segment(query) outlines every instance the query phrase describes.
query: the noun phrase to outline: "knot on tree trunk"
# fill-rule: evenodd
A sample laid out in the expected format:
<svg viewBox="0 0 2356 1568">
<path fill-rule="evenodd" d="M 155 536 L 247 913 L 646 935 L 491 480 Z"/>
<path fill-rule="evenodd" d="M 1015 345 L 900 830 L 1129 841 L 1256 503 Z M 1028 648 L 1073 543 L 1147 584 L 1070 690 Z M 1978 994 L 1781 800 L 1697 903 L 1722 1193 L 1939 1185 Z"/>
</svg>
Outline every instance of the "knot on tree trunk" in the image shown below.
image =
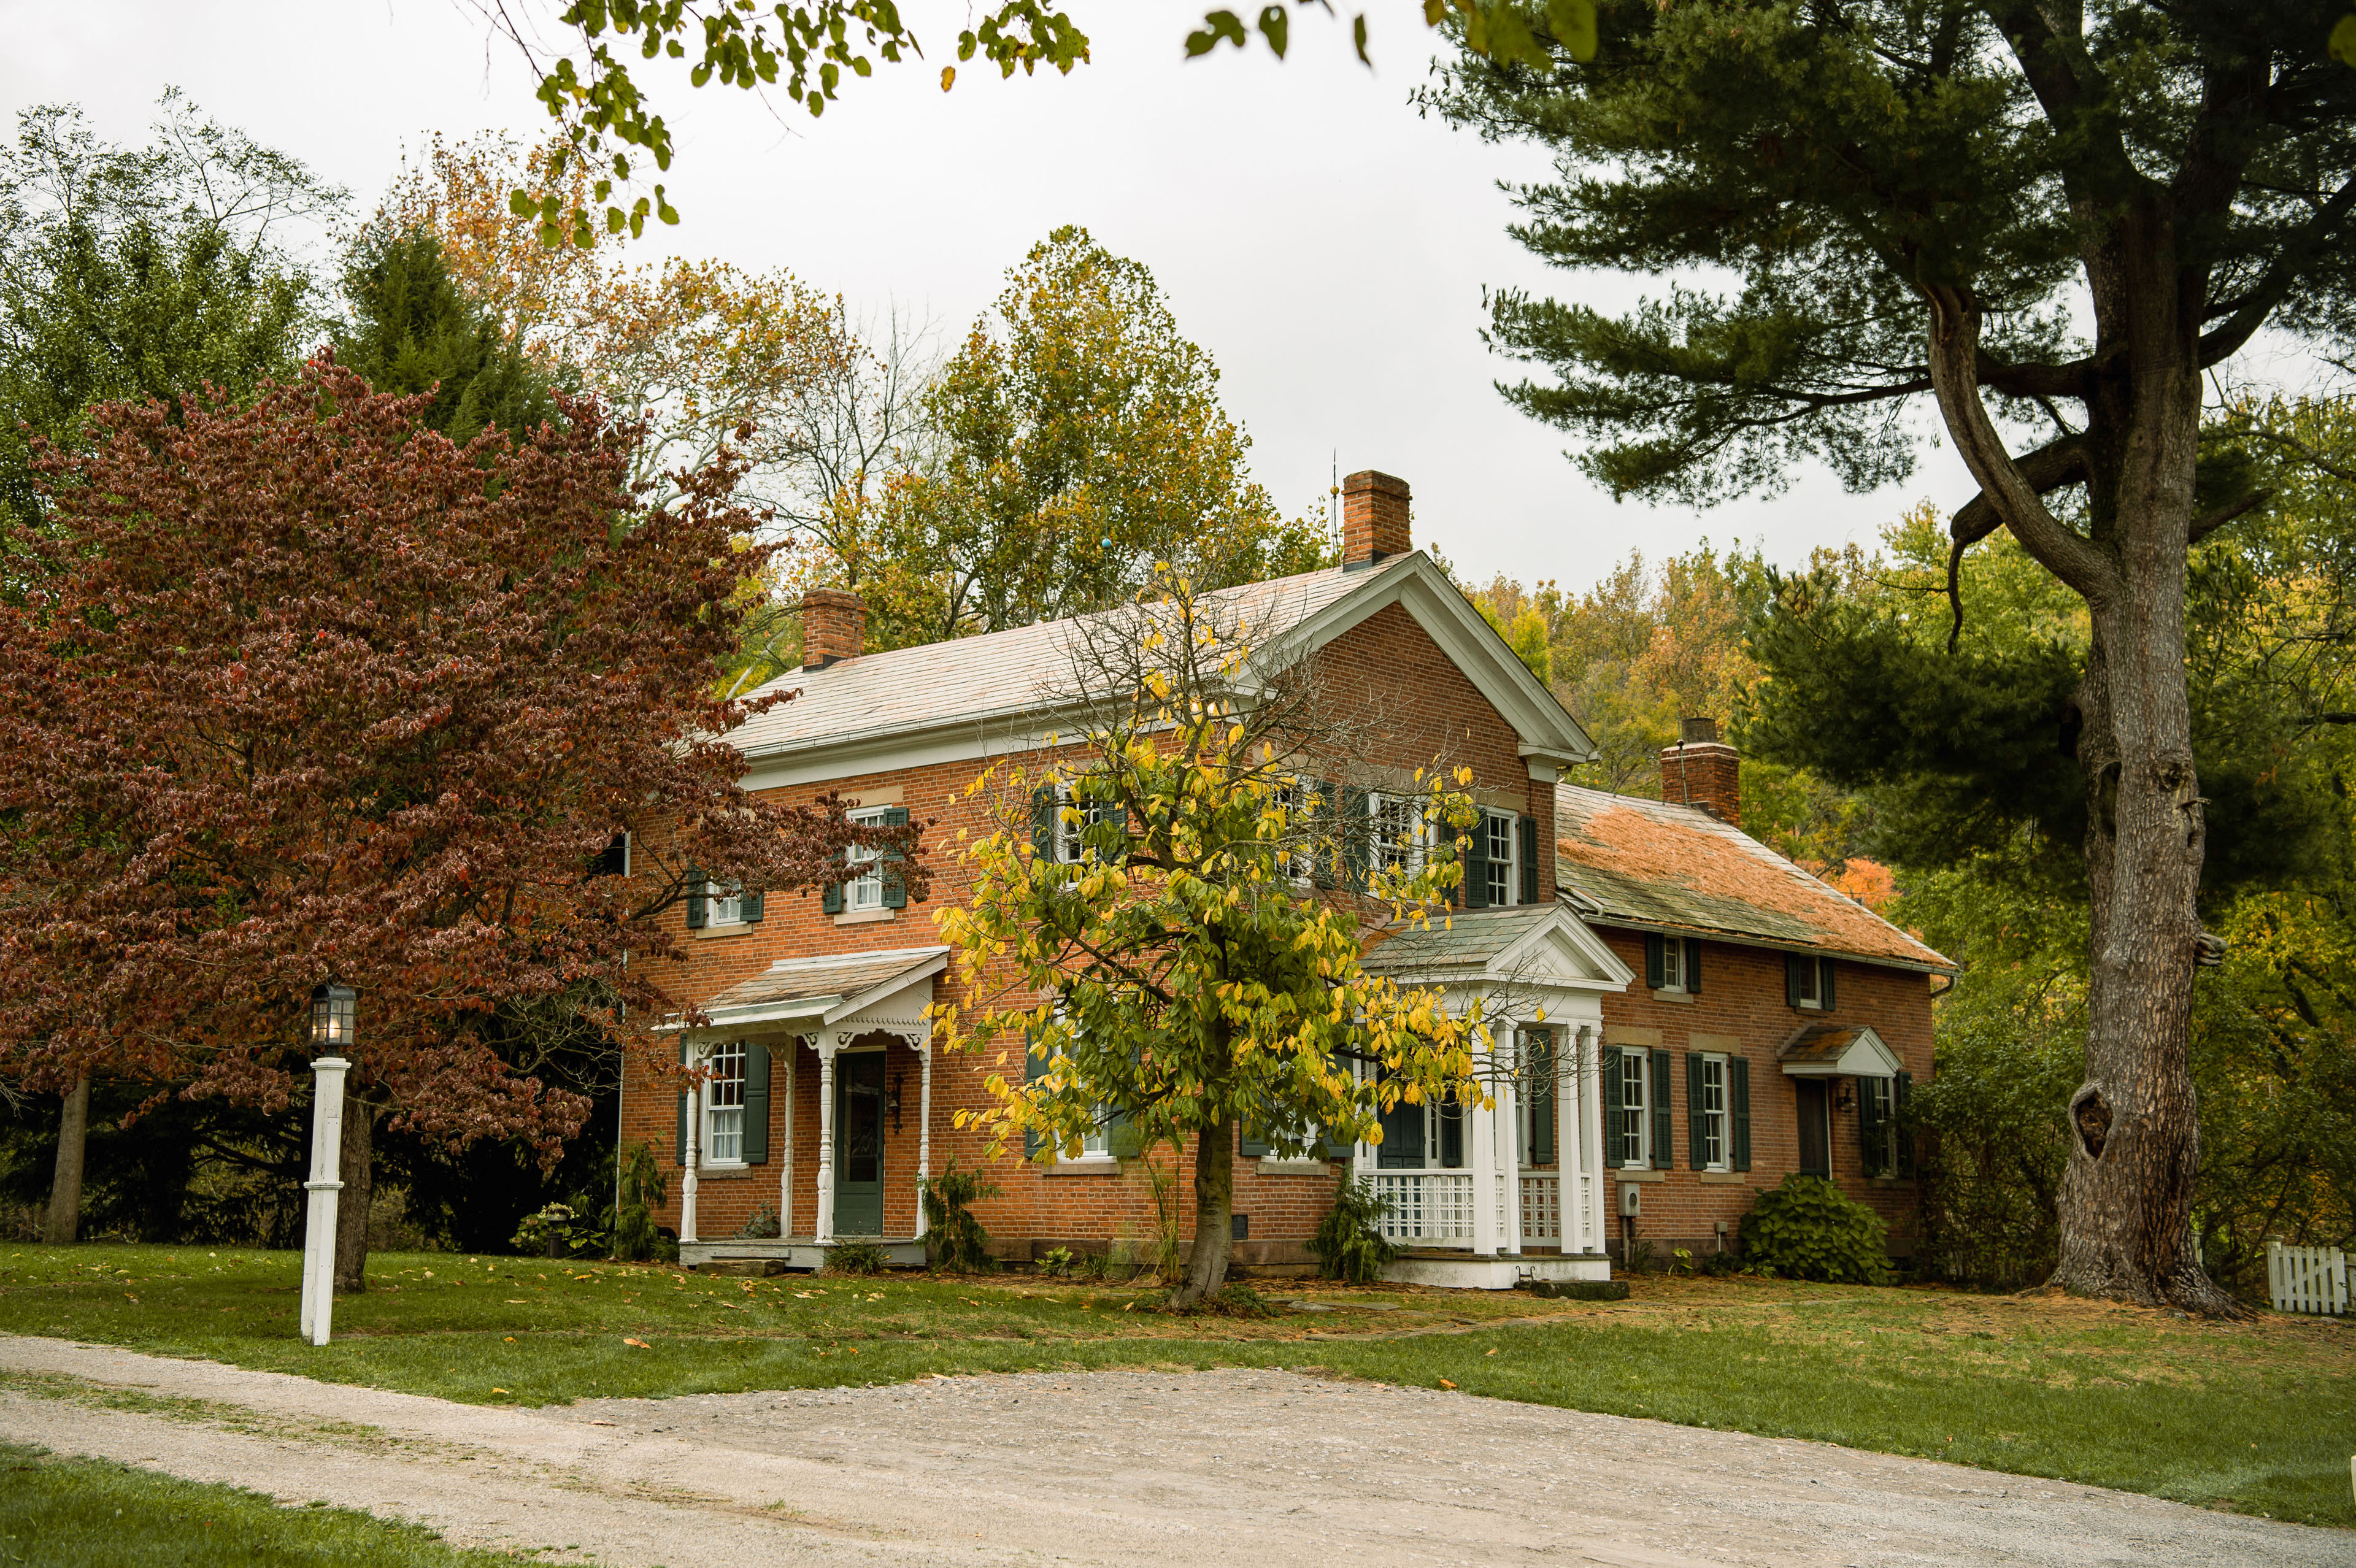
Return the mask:
<svg viewBox="0 0 2356 1568">
<path fill-rule="evenodd" d="M 2229 945 L 2225 939 L 2204 930 L 2194 940 L 2194 962 L 2198 967 L 2218 967 L 2223 964 Z"/>
<path fill-rule="evenodd" d="M 2083 1148 L 2090 1158 L 2098 1160 L 2102 1157 L 2115 1115 L 2097 1089 L 2089 1087 L 2072 1104 L 2072 1117 Z"/>
</svg>

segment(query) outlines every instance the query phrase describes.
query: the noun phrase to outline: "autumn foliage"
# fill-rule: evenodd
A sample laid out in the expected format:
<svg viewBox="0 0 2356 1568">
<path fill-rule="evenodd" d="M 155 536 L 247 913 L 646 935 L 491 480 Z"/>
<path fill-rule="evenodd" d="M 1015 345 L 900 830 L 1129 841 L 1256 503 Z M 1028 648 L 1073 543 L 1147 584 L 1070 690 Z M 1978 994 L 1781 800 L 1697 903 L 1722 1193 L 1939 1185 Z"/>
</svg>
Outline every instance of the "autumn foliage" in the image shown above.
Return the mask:
<svg viewBox="0 0 2356 1568">
<path fill-rule="evenodd" d="M 779 891 L 815 884 L 845 843 L 894 836 L 845 825 L 839 809 L 782 806 L 740 790 L 743 760 L 725 738 L 753 709 L 715 698 L 715 671 L 738 645 L 743 585 L 766 564 L 731 494 L 739 468 L 729 456 L 667 485 L 674 499 L 653 508 L 629 479 L 641 432 L 584 400 L 530 432 L 487 432 L 462 448 L 414 423 L 423 400 L 380 396 L 325 357 L 242 408 L 190 403 L 178 421 L 156 403 L 100 407 L 87 456 L 48 453 L 39 466 L 55 499 L 48 528 L 7 535 L 0 659 L 0 1072 L 30 1088 L 60 1088 L 94 1070 L 275 1106 L 294 1088 L 309 992 L 332 976 L 360 993 L 356 1078 L 394 1121 L 442 1140 L 571 1135 L 586 1103 L 541 1084 L 508 1049 L 516 1020 L 554 1009 L 597 1025 L 677 1009 L 645 959 L 676 953 L 662 916 L 699 876 Z M 632 837 L 629 877 L 598 862 L 623 832 Z"/>
</svg>

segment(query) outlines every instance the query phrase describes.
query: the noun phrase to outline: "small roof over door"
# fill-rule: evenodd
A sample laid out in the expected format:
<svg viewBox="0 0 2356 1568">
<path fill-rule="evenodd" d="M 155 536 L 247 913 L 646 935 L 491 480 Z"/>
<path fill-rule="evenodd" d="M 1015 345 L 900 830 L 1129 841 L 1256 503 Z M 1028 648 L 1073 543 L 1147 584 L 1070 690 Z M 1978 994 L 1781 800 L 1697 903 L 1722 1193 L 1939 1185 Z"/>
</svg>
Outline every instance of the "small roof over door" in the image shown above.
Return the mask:
<svg viewBox="0 0 2356 1568">
<path fill-rule="evenodd" d="M 1624 991 L 1634 976 L 1599 936 L 1564 905 L 1552 903 L 1435 915 L 1428 924 L 1404 924 L 1374 933 L 1365 945 L 1364 963 L 1366 971 L 1407 983 L 1519 985 L 1575 991 Z"/>
<path fill-rule="evenodd" d="M 1784 1073 L 1795 1077 L 1892 1077 L 1902 1069 L 1898 1057 L 1869 1026 L 1819 1023 L 1804 1027 L 1784 1041 L 1776 1053 Z"/>
<path fill-rule="evenodd" d="M 777 960 L 768 970 L 723 991 L 704 1003 L 701 1009 L 712 1028 L 735 1028 L 779 1022 L 832 1024 L 946 970 L 948 950 L 945 944 Z M 659 1027 L 675 1031 L 686 1026 L 676 1017 Z"/>
</svg>

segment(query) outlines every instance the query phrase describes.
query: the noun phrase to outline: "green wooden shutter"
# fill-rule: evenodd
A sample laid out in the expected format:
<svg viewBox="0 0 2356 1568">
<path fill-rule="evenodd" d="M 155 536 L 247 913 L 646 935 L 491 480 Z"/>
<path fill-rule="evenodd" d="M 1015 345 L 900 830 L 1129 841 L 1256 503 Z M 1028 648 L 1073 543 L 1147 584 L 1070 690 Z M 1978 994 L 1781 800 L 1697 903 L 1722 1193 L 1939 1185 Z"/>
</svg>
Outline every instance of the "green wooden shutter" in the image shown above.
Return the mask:
<svg viewBox="0 0 2356 1568">
<path fill-rule="evenodd" d="M 1749 1171 L 1751 1168 L 1751 1130 L 1750 1065 L 1746 1058 L 1738 1056 L 1730 1058 L 1728 1064 L 1729 1142 L 1730 1168 L 1737 1171 Z"/>
<path fill-rule="evenodd" d="M 1531 1130 L 1529 1158 L 1532 1165 L 1552 1164 L 1556 1157 L 1556 1087 L 1555 1031 L 1550 1029 L 1535 1029 L 1526 1031 Z"/>
<path fill-rule="evenodd" d="M 1467 840 L 1467 848 L 1463 859 L 1463 879 L 1458 897 L 1463 907 L 1477 910 L 1489 908 L 1487 842 L 1488 819 L 1486 812 L 1477 813 Z"/>
<path fill-rule="evenodd" d="M 1786 954 L 1786 993 L 1787 1006 L 1796 1008 L 1801 1006 L 1803 973 L 1801 966 L 1804 963 L 1813 963 L 1814 959 L 1804 959 L 1799 955 Z"/>
<path fill-rule="evenodd" d="M 1689 1051 L 1685 1055 L 1688 1119 L 1689 1168 L 1696 1170 L 1705 1169 L 1707 1135 L 1704 1074 L 1705 1063 L 1702 1055 Z"/>
<path fill-rule="evenodd" d="M 741 906 L 743 921 L 748 923 L 761 922 L 765 915 L 765 894 L 761 891 L 747 891 L 742 895 Z"/>
<path fill-rule="evenodd" d="M 677 1098 L 677 1122 L 674 1163 L 684 1167 L 688 1139 L 688 1121 L 689 1095 L 683 1092 Z M 680 1046 L 680 1061 L 683 1067 L 689 1061 L 688 1046 L 683 1038 Z"/>
<path fill-rule="evenodd" d="M 742 1157 L 747 1165 L 766 1163 L 768 1157 L 768 1130 L 771 1097 L 771 1059 L 768 1046 L 756 1042 L 746 1042 L 744 1053 Z"/>
<path fill-rule="evenodd" d="M 1032 845 L 1035 859 L 1051 863 L 1056 861 L 1055 847 L 1058 823 L 1057 790 L 1049 784 L 1035 789 L 1032 794 L 1030 810 Z"/>
<path fill-rule="evenodd" d="M 1349 787 L 1343 792 L 1340 833 L 1343 845 L 1343 886 L 1349 891 L 1363 891 L 1369 885 L 1372 853 L 1369 792 L 1362 788 Z"/>
<path fill-rule="evenodd" d="M 708 905 L 705 891 L 705 881 L 700 869 L 691 867 L 687 874 L 689 889 L 686 923 L 689 929 L 701 929 L 707 925 Z"/>
<path fill-rule="evenodd" d="M 1887 1169 L 1887 1129 L 1881 1117 L 1878 1089 L 1879 1081 L 1860 1077 L 1858 1081 L 1858 1109 L 1862 1173 L 1868 1177 L 1884 1174 Z"/>
<path fill-rule="evenodd" d="M 895 867 L 905 863 L 905 856 L 897 851 L 885 853 L 882 870 L 884 906 L 892 909 L 906 908 L 907 895 L 905 877 Z M 909 813 L 904 806 L 890 806 L 884 809 L 881 826 L 894 827 L 905 827 L 909 821 Z"/>
<path fill-rule="evenodd" d="M 1524 816 L 1518 818 L 1517 826 L 1520 857 L 1520 901 L 1524 905 L 1537 904 L 1541 899 L 1537 824 L 1535 816 Z"/>
<path fill-rule="evenodd" d="M 1044 1074 L 1049 1064 L 1036 1056 L 1031 1048 L 1035 1042 L 1027 1029 L 1024 1040 L 1024 1070 L 1023 1078 L 1026 1084 Z M 1045 1147 L 1045 1137 L 1035 1128 L 1026 1128 L 1025 1133 L 1025 1158 L 1034 1158 Z"/>
<path fill-rule="evenodd" d="M 1894 1100 L 1893 1109 L 1896 1115 L 1897 1175 L 1902 1179 L 1913 1179 L 1917 1174 L 1914 1145 L 1909 1112 L 1912 1081 L 1912 1073 L 1901 1069 L 1895 1076 L 1893 1087 Z"/>
<path fill-rule="evenodd" d="M 1238 1152 L 1242 1157 L 1254 1159 L 1267 1157 L 1269 1152 L 1269 1146 L 1264 1139 L 1252 1136 L 1238 1120 Z"/>
<path fill-rule="evenodd" d="M 1645 933 L 1644 938 L 1644 954 L 1646 984 L 1649 988 L 1659 989 L 1665 985 L 1664 937 L 1657 933 Z"/>
<path fill-rule="evenodd" d="M 1831 1012 L 1836 1005 L 1835 983 L 1836 979 L 1836 965 L 1834 960 L 1828 958 L 1821 961 L 1819 982 L 1819 1000 L 1822 1010 Z"/>
<path fill-rule="evenodd" d="M 1652 1133 L 1652 1167 L 1660 1169 L 1672 1168 L 1674 1162 L 1673 1068 L 1671 1052 L 1665 1049 L 1655 1049 L 1651 1051 Z"/>
<path fill-rule="evenodd" d="M 1599 1066 L 1602 1090 L 1604 1159 L 1605 1167 L 1616 1168 L 1622 1164 L 1622 1121 L 1624 1106 L 1621 1048 L 1606 1046 L 1599 1051 Z"/>
<path fill-rule="evenodd" d="M 1697 995 L 1700 990 L 1700 959 L 1702 944 L 1699 939 L 1685 939 L 1683 951 L 1684 965 L 1683 982 L 1686 992 Z"/>
</svg>

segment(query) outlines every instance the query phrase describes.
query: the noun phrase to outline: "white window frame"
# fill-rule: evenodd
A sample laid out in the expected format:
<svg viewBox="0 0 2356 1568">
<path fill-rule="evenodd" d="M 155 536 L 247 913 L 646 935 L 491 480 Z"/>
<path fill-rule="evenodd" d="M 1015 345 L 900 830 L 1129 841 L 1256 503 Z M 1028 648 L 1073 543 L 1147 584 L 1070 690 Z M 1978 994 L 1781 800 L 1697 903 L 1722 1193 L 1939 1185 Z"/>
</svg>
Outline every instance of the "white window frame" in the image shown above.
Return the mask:
<svg viewBox="0 0 2356 1568">
<path fill-rule="evenodd" d="M 842 886 L 842 906 L 844 914 L 884 910 L 884 892 L 881 851 L 869 848 L 847 845 L 844 851 L 846 869 L 864 864 L 873 868 L 856 877 L 847 877 Z M 855 826 L 877 826 L 883 823 L 890 807 L 879 806 L 848 810 L 846 819 Z"/>
<path fill-rule="evenodd" d="M 1617 1157 L 1611 1162 L 1615 1168 L 1629 1169 L 1652 1168 L 1651 1056 L 1647 1050 L 1630 1048 L 1622 1050 L 1620 1057 L 1622 1127 L 1612 1130 L 1612 1153 Z M 1632 1140 L 1636 1147 L 1633 1157 L 1626 1153 Z M 1633 1117 L 1633 1132 L 1624 1118 Z M 1632 1083 L 1635 1091 L 1633 1100 L 1629 1094 Z"/>
<path fill-rule="evenodd" d="M 1802 960 L 1799 972 L 1802 977 L 1802 992 L 1795 1002 L 1800 1009 L 1820 1011 L 1824 1009 L 1822 976 L 1823 959 L 1808 955 Z"/>
<path fill-rule="evenodd" d="M 1398 868 L 1413 874 L 1421 869 L 1435 839 L 1435 830 L 1421 795 L 1402 795 L 1371 792 L 1366 795 L 1368 864 L 1374 873 Z M 1405 834 L 1387 830 L 1405 826 Z M 1403 824 L 1399 813 L 1407 814 Z"/>
<path fill-rule="evenodd" d="M 1682 994 L 1687 991 L 1685 942 L 1682 938 L 1665 934 L 1661 942 L 1663 984 L 1656 989 L 1663 993 Z"/>
<path fill-rule="evenodd" d="M 741 888 L 723 893 L 722 884 L 707 880 L 703 886 L 706 903 L 705 923 L 707 927 L 735 925 L 745 923 L 743 914 L 743 895 Z"/>
<path fill-rule="evenodd" d="M 1056 864 L 1079 865 L 1092 855 L 1084 844 L 1082 836 L 1088 827 L 1116 817 L 1126 819 L 1126 807 L 1116 802 L 1093 802 L 1076 806 L 1070 782 L 1057 783 L 1053 841 Z M 1078 808 L 1083 815 L 1079 821 L 1068 820 L 1066 812 Z"/>
<path fill-rule="evenodd" d="M 1519 902 L 1520 880 L 1518 817 L 1515 814 L 1485 810 L 1479 827 L 1484 835 L 1483 848 L 1486 858 L 1489 907 L 1508 907 Z M 1506 849 L 1502 857 L 1495 852 L 1501 838 Z"/>
<path fill-rule="evenodd" d="M 1730 1058 L 1725 1053 L 1701 1052 L 1703 1103 L 1699 1112 L 1704 1132 L 1704 1170 L 1720 1172 L 1730 1170 Z"/>
<path fill-rule="evenodd" d="M 1298 887 L 1306 888 L 1313 885 L 1318 848 L 1305 837 L 1305 829 L 1312 815 L 1311 804 L 1318 790 L 1308 781 L 1296 777 L 1273 786 L 1273 800 L 1284 809 L 1286 816 L 1286 837 L 1278 857 L 1280 870 Z"/>
<path fill-rule="evenodd" d="M 742 1167 L 744 1104 L 746 1042 L 740 1040 L 714 1043 L 702 1064 L 712 1072 L 702 1087 L 702 1165 L 712 1167 Z"/>
</svg>

